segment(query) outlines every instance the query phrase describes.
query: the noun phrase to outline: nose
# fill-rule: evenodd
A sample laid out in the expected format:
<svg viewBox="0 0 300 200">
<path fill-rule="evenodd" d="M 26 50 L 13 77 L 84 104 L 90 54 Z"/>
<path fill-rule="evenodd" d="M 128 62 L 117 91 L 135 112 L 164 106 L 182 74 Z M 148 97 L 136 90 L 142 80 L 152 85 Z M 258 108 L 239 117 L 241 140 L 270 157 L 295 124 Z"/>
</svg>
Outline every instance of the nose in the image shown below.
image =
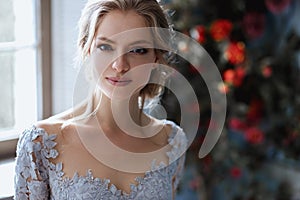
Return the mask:
<svg viewBox="0 0 300 200">
<path fill-rule="evenodd" d="M 112 64 L 112 68 L 119 73 L 123 72 L 127 72 L 130 68 L 130 66 L 126 57 L 126 54 L 124 54 L 120 56 L 114 60 Z"/>
</svg>

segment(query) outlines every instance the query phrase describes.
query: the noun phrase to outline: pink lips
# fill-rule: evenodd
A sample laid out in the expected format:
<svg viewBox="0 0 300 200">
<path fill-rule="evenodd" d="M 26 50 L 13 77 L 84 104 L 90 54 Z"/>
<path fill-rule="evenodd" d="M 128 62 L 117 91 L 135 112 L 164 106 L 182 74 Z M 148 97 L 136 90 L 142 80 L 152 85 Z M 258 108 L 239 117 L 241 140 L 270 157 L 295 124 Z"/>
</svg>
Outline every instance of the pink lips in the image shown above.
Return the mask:
<svg viewBox="0 0 300 200">
<path fill-rule="evenodd" d="M 105 79 L 111 84 L 114 86 L 124 86 L 128 85 L 131 81 L 132 80 L 125 80 L 118 77 L 106 77 Z"/>
</svg>

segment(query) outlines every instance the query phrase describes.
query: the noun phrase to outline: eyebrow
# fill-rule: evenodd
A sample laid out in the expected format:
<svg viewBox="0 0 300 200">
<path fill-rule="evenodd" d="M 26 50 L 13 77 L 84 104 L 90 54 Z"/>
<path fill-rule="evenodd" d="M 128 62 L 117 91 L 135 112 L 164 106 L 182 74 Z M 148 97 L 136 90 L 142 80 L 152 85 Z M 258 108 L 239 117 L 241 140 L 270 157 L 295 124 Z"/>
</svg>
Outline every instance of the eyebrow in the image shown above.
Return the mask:
<svg viewBox="0 0 300 200">
<path fill-rule="evenodd" d="M 101 40 L 109 43 L 115 43 L 115 42 L 111 40 L 106 37 L 101 36 L 96 38 L 97 40 Z"/>
<path fill-rule="evenodd" d="M 139 40 L 135 41 L 129 44 L 130 45 L 145 44 L 153 45 L 153 43 L 147 40 Z M 102 36 L 100 36 L 95 39 L 103 41 L 114 44 L 117 43 L 111 40 L 106 37 Z"/>
<path fill-rule="evenodd" d="M 147 40 L 139 40 L 135 41 L 129 44 L 131 45 L 144 44 L 154 45 L 153 44 L 153 43 Z"/>
</svg>

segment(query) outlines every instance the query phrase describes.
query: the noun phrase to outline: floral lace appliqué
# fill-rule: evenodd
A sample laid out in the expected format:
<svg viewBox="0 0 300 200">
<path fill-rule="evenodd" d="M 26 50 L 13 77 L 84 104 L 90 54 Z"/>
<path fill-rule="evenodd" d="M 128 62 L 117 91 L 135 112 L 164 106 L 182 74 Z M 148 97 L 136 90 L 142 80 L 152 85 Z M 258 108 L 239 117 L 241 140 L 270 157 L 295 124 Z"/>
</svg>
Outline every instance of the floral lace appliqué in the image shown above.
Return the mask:
<svg viewBox="0 0 300 200">
<path fill-rule="evenodd" d="M 102 179 L 94 177 L 91 170 L 87 170 L 86 176 L 80 176 L 76 172 L 72 178 L 63 178 L 64 174 L 63 169 L 63 163 L 59 163 L 55 164 L 49 161 L 50 158 L 56 158 L 59 154 L 54 148 L 56 145 L 56 134 L 49 135 L 42 129 L 34 127 L 24 131 L 20 137 L 17 148 L 15 187 L 15 199 L 21 200 L 26 199 L 36 199 L 40 200 L 45 199 L 92 200 L 104 199 L 113 200 L 126 200 L 167 199 L 172 199 L 173 189 L 177 187 L 182 171 L 184 163 L 184 153 L 187 144 L 187 140 L 182 130 L 171 121 L 164 121 L 172 126 L 172 132 L 168 141 L 172 148 L 167 154 L 169 158 L 169 165 L 165 166 L 153 164 L 152 169 L 146 172 L 144 177 L 136 177 L 136 185 L 132 184 L 130 193 L 128 194 L 120 190 L 107 179 Z"/>
</svg>

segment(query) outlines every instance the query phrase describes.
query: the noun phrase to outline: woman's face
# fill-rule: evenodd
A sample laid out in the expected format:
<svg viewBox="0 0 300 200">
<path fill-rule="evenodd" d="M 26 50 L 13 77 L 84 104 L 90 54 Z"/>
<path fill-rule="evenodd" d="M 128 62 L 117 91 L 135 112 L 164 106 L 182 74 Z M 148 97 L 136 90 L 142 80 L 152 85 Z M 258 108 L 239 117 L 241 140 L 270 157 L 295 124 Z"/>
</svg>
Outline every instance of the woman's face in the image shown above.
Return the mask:
<svg viewBox="0 0 300 200">
<path fill-rule="evenodd" d="M 123 12 L 116 10 L 107 14 L 102 18 L 90 50 L 92 64 L 95 73 L 97 77 L 95 77 L 98 81 L 97 85 L 106 96 L 110 98 L 126 98 L 137 92 L 147 84 L 150 78 L 151 70 L 155 67 L 156 57 L 153 45 L 153 40 L 150 31 L 147 27 L 144 18 L 133 11 Z"/>
</svg>

